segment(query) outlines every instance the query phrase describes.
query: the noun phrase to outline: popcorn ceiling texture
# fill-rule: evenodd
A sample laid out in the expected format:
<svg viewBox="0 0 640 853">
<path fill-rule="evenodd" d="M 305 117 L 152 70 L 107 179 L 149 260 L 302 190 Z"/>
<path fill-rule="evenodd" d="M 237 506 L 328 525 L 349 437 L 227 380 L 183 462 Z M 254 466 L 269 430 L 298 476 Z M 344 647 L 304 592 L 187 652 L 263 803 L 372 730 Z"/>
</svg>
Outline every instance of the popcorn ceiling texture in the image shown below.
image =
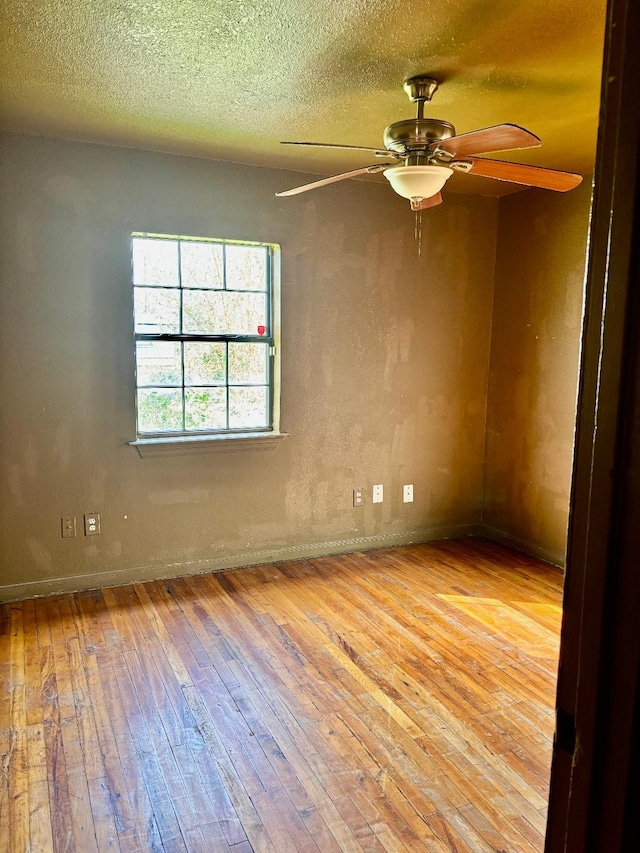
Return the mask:
<svg viewBox="0 0 640 853">
<path fill-rule="evenodd" d="M 507 121 L 524 125 L 543 138 L 543 149 L 511 154 L 505 158 L 584 173 L 592 171 L 598 111 L 605 0 L 521 0 L 444 0 L 435 4 L 416 0 L 76 0 L 4 0 L 0 17 L 2 127 L 10 130 L 327 174 L 367 164 L 366 154 L 291 150 L 278 145 L 281 138 L 379 146 L 385 125 L 414 115 L 401 83 L 408 75 L 429 72 L 446 81 L 426 112 L 452 122 L 460 132 Z M 447 189 L 498 195 L 514 189 L 502 182 L 456 175 Z"/>
</svg>

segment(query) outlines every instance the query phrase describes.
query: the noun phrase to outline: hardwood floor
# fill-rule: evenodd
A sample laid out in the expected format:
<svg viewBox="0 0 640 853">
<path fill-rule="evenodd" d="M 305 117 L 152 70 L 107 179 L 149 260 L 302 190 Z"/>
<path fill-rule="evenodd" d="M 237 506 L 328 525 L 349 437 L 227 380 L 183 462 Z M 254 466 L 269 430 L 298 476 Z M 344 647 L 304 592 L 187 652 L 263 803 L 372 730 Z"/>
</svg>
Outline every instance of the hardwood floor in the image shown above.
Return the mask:
<svg viewBox="0 0 640 853">
<path fill-rule="evenodd" d="M 561 571 L 483 540 L 464 540 L 344 555 L 32 600 L 2 606 L 0 637 L 0 761 L 0 849 L 15 851 L 192 851 L 248 853 L 252 851 L 432 851 L 532 853 L 543 850 L 561 605 Z"/>
</svg>

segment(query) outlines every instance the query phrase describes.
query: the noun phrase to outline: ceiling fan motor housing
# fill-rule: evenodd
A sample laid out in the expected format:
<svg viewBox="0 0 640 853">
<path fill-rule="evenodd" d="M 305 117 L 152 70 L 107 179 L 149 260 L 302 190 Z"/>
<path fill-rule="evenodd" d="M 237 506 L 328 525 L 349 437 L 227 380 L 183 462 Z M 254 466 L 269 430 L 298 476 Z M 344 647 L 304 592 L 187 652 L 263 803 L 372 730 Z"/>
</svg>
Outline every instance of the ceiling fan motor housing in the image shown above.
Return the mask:
<svg viewBox="0 0 640 853">
<path fill-rule="evenodd" d="M 424 119 L 415 118 L 397 122 L 387 127 L 384 132 L 383 139 L 386 148 L 401 154 L 416 152 L 427 153 L 428 148 L 432 143 L 444 140 L 455 136 L 455 129 L 453 125 L 445 121 L 430 118 Z"/>
</svg>

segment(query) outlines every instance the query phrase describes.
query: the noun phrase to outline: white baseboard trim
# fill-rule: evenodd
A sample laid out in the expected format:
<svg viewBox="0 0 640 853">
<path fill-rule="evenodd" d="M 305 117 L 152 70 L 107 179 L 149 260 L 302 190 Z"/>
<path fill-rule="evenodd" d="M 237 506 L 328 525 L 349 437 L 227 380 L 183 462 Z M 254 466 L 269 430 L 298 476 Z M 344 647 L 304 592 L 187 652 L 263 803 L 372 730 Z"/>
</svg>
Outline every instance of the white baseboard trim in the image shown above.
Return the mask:
<svg viewBox="0 0 640 853">
<path fill-rule="evenodd" d="M 130 583 L 192 575 L 284 561 L 324 556 L 335 554 L 413 544 L 444 539 L 455 539 L 470 536 L 485 535 L 481 525 L 469 524 L 425 528 L 396 534 L 381 534 L 275 548 L 240 552 L 199 560 L 137 567 L 65 577 L 52 578 L 0 586 L 0 601 L 5 602 L 27 599 L 62 593 L 124 585 Z"/>
<path fill-rule="evenodd" d="M 533 557 L 540 559 L 554 566 L 564 569 L 566 566 L 566 557 L 565 552 L 558 552 L 526 542 L 505 532 L 485 524 L 480 525 L 480 535 Z"/>
</svg>

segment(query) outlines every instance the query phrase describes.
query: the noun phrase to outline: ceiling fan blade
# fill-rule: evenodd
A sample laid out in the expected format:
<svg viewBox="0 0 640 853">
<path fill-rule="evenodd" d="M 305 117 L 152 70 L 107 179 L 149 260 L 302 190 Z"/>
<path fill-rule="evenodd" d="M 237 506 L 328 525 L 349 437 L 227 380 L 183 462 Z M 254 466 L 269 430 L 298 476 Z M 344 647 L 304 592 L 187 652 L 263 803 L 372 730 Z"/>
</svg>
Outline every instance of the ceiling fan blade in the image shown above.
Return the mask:
<svg viewBox="0 0 640 853">
<path fill-rule="evenodd" d="M 437 206 L 442 203 L 443 199 L 441 193 L 437 192 L 434 196 L 426 199 L 417 206 L 414 210 L 422 210 Z"/>
<path fill-rule="evenodd" d="M 290 196 L 298 194 L 336 182 L 351 178 L 366 173 L 372 174 L 386 169 L 391 164 L 376 164 L 343 173 L 326 178 L 293 188 L 289 190 L 278 192 L 275 195 L 279 197 Z"/>
<path fill-rule="evenodd" d="M 431 149 L 442 149 L 457 157 L 471 155 L 541 146 L 541 140 L 529 131 L 514 124 L 503 124 L 481 129 L 449 138 L 432 144 Z"/>
<path fill-rule="evenodd" d="M 578 186 L 582 180 L 582 176 L 577 174 L 559 171 L 535 166 L 477 158 L 469 158 L 472 163 L 469 173 L 477 175 L 520 184 L 562 192 L 566 192 Z"/>
<path fill-rule="evenodd" d="M 281 141 L 280 144 L 287 145 L 295 145 L 335 149 L 342 150 L 365 151 L 374 153 L 378 156 L 398 157 L 397 156 L 396 152 L 386 150 L 360 146 L 325 143 L 309 142 L 285 141 Z"/>
</svg>

